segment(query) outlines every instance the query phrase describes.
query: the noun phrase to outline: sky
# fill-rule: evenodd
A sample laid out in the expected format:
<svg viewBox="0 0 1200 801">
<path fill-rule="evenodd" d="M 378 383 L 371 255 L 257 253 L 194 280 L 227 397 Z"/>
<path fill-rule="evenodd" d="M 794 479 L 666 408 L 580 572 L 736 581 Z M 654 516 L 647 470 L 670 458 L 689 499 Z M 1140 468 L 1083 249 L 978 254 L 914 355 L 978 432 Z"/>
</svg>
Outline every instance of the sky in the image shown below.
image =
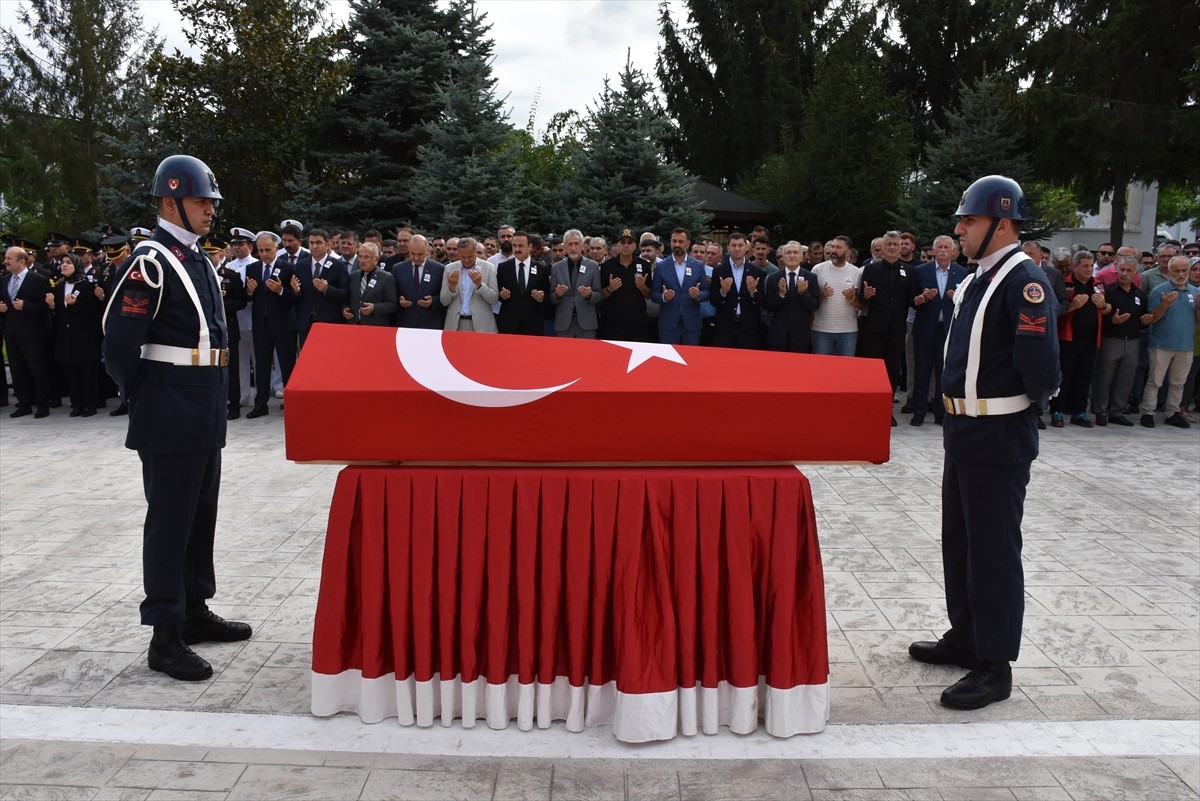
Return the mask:
<svg viewBox="0 0 1200 801">
<path fill-rule="evenodd" d="M 606 76 L 615 81 L 629 50 L 634 65 L 653 80 L 659 37 L 658 0 L 480 0 L 478 4 L 492 26 L 491 35 L 495 43 L 493 70 L 498 98 L 507 97 L 510 124 L 524 128 L 540 89 L 534 132 L 543 130 L 553 114 L 570 109 L 583 110 L 597 101 Z M 146 26 L 158 28 L 159 35 L 165 39 L 168 53 L 175 48 L 189 52 L 180 19 L 169 0 L 140 0 Z M 0 0 L 0 26 L 14 27 L 19 0 Z M 349 18 L 349 0 L 329 0 L 329 11 L 339 22 Z"/>
</svg>

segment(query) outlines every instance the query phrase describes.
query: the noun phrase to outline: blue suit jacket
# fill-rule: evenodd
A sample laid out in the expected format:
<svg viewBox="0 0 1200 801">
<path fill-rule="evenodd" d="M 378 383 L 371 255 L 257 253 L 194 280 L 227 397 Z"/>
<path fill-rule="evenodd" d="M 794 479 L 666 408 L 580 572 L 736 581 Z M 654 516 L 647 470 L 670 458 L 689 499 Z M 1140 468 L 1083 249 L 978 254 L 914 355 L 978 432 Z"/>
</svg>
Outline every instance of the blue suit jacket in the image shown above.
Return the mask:
<svg viewBox="0 0 1200 801">
<path fill-rule="evenodd" d="M 953 300 L 943 294 L 932 301 L 917 306 L 910 297 L 910 304 L 916 308 L 912 331 L 913 339 L 931 339 L 935 337 L 940 311 L 942 316 L 943 325 L 948 325 L 953 314 L 954 306 Z M 917 266 L 911 292 L 914 298 L 920 293 L 929 288 L 937 289 L 936 263 L 930 262 Z M 947 290 L 955 289 L 967 275 L 965 268 L 952 261 L 948 268 Z"/>
<path fill-rule="evenodd" d="M 659 329 L 671 330 L 681 323 L 686 331 L 699 331 L 701 327 L 701 302 L 708 300 L 709 293 L 706 274 L 703 263 L 691 257 L 686 258 L 685 273 L 682 286 L 678 280 L 674 258 L 670 255 L 658 261 L 655 268 L 652 286 L 651 300 L 660 305 Z M 663 290 L 668 288 L 674 290 L 676 294 L 669 303 L 663 300 Z M 693 286 L 700 286 L 699 300 L 694 300 L 687 291 Z"/>
<path fill-rule="evenodd" d="M 393 265 L 389 269 L 395 280 L 398 299 L 404 297 L 413 304 L 407 308 L 399 308 L 396 315 L 397 326 L 408 328 L 420 328 L 442 330 L 446 311 L 440 300 L 440 293 L 445 269 L 442 264 L 428 258 L 424 262 L 421 284 L 418 288 L 413 281 L 413 266 L 411 260 L 406 259 Z M 428 296 L 432 296 L 432 304 L 428 309 L 417 305 L 419 300 Z"/>
</svg>

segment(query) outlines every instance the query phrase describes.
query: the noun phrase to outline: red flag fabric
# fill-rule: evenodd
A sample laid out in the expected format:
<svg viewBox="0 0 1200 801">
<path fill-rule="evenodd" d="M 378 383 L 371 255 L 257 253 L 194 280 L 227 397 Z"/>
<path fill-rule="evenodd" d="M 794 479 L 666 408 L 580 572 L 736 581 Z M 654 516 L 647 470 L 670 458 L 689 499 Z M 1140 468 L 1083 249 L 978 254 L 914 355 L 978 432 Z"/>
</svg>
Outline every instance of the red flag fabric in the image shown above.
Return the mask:
<svg viewBox="0 0 1200 801">
<path fill-rule="evenodd" d="M 640 343 L 316 324 L 311 331 L 286 390 L 286 442 L 288 459 L 314 462 L 699 463 L 885 462 L 889 457 L 892 396 L 882 360 Z"/>
<path fill-rule="evenodd" d="M 777 737 L 822 730 L 829 714 L 828 663 L 822 569 L 808 480 L 793 467 L 572 468 L 348 467 L 339 476 L 331 509 L 314 633 L 312 712 L 323 716 L 352 710 L 369 723 L 396 716 L 403 724 L 483 720 L 496 729 L 514 719 L 523 730 L 564 719 L 569 730 L 610 723 L 618 740 L 637 742 L 717 730 L 722 724 L 744 734 L 760 724 Z"/>
</svg>

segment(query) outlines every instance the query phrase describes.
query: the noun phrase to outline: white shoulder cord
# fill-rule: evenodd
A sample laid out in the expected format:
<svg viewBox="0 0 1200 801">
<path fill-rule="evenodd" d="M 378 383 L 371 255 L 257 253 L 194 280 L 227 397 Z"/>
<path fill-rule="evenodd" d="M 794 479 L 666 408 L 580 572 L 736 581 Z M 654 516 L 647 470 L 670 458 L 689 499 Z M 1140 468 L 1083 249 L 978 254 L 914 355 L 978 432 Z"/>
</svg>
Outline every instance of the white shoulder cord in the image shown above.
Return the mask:
<svg viewBox="0 0 1200 801">
<path fill-rule="evenodd" d="M 1028 258 L 1024 251 L 1018 250 L 1005 261 L 994 276 L 986 289 L 982 300 L 975 314 L 970 332 L 968 355 L 965 376 L 964 392 L 966 404 L 969 408 L 978 401 L 978 390 L 977 385 L 980 362 L 980 347 L 982 338 L 984 314 L 991 298 L 1005 277 L 1021 262 Z M 955 293 L 955 310 L 944 348 L 944 354 L 948 352 L 950 337 L 962 300 L 965 296 L 964 289 L 975 275 L 971 274 L 960 284 Z"/>
<path fill-rule="evenodd" d="M 152 289 L 161 289 L 163 283 L 158 264 L 148 253 L 143 252 L 131 257 L 132 261 L 128 269 L 124 270 L 113 291 L 105 310 L 102 322 L 102 333 L 106 333 L 107 318 L 122 285 L 128 275 L 136 269 L 139 270 L 145 283 Z M 162 294 L 160 291 L 153 316 L 156 317 L 162 300 Z M 147 265 L 154 265 L 154 274 L 147 269 Z M 149 244 L 148 241 L 141 244 Z"/>
</svg>

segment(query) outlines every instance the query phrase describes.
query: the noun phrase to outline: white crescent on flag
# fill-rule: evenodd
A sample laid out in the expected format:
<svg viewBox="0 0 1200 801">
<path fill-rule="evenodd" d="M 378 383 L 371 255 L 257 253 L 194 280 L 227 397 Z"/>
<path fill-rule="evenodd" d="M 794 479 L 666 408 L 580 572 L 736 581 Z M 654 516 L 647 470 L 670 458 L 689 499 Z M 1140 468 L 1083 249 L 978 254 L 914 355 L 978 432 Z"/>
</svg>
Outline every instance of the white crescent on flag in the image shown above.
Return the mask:
<svg viewBox="0 0 1200 801">
<path fill-rule="evenodd" d="M 522 389 L 499 388 L 478 382 L 464 375 L 450 362 L 443 346 L 441 330 L 398 328 L 396 334 L 396 349 L 400 362 L 412 379 L 425 388 L 443 397 L 465 405 L 487 408 L 507 408 L 531 403 L 577 383 L 578 378 L 567 383 L 549 387 Z"/>
</svg>

